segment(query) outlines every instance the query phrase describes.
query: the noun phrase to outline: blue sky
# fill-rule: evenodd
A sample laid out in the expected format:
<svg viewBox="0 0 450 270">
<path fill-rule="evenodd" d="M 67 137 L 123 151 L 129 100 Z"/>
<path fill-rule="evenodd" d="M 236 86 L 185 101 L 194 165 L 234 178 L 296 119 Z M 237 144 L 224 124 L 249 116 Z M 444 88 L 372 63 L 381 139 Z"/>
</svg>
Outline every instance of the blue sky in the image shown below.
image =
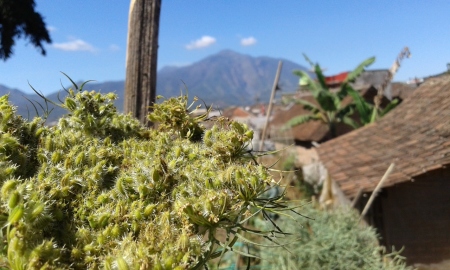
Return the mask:
<svg viewBox="0 0 450 270">
<path fill-rule="evenodd" d="M 412 54 L 411 58 L 405 60 L 394 80 L 405 81 L 416 76 L 421 77 L 443 72 L 450 61 L 450 1 L 388 0 L 364 1 L 282 0 L 162 0 L 158 61 L 159 68 L 169 65 L 187 65 L 225 49 L 229 49 L 254 56 L 280 57 L 308 66 L 301 53 L 305 53 L 314 61 L 326 68 L 325 75 L 331 75 L 351 69 L 368 57 L 377 56 L 372 69 L 389 68 L 403 47 L 408 45 Z M 14 49 L 14 55 L 5 62 L 0 62 L 0 84 L 30 92 L 29 83 L 46 94 L 60 89 L 60 80 L 67 86 L 68 82 L 60 72 L 65 72 L 76 81 L 93 79 L 98 81 L 121 80 L 125 79 L 125 63 L 129 1 L 122 0 L 68 1 L 36 0 L 36 8 L 45 18 L 53 43 L 46 44 L 47 56 L 41 56 L 36 49 L 25 40 L 18 40 Z"/>
</svg>

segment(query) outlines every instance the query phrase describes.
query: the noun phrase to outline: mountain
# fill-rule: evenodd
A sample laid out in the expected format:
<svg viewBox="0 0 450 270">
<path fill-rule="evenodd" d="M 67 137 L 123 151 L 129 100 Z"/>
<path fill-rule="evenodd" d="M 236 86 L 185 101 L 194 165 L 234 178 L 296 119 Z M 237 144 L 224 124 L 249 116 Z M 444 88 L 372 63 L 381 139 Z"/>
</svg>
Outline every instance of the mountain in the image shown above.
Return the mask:
<svg viewBox="0 0 450 270">
<path fill-rule="evenodd" d="M 0 85 L 0 96 L 9 95 L 9 101 L 14 105 L 18 107 L 18 111 L 20 115 L 27 117 L 28 113 L 27 108 L 27 106 L 30 107 L 30 116 L 32 117 L 35 115 L 34 110 L 30 103 L 27 99 L 32 100 L 39 100 L 39 97 L 37 95 L 29 94 L 22 92 L 21 90 L 9 88 L 3 85 Z"/>
<path fill-rule="evenodd" d="M 254 103 L 256 98 L 268 102 L 279 60 L 283 60 L 283 65 L 279 85 L 282 90 L 291 92 L 297 89 L 298 82 L 298 78 L 291 73 L 296 69 L 307 70 L 302 66 L 287 60 L 278 59 L 267 57 L 253 57 L 241 54 L 228 50 L 224 50 L 191 65 L 177 68 L 163 69 L 158 74 L 157 90 L 159 95 L 168 96 L 180 95 L 180 90 L 187 88 L 189 96 L 197 96 L 202 99 L 208 104 L 213 103 L 217 105 L 244 105 Z"/>
<path fill-rule="evenodd" d="M 246 105 L 251 104 L 257 101 L 268 102 L 279 60 L 283 60 L 283 65 L 278 86 L 282 91 L 291 92 L 297 90 L 298 78 L 292 74 L 292 70 L 307 70 L 306 68 L 288 60 L 265 57 L 253 57 L 228 50 L 224 50 L 188 66 L 178 67 L 164 67 L 158 73 L 157 94 L 166 97 L 179 96 L 180 92 L 187 93 L 192 99 L 195 95 L 208 104 L 222 107 L 232 105 Z M 17 106 L 19 114 L 34 116 L 36 111 L 27 99 L 37 101 L 44 105 L 42 100 L 37 94 L 27 94 L 17 89 L 13 89 L 0 85 L 0 95 L 10 93 L 10 101 Z M 110 81 L 102 83 L 91 82 L 85 85 L 85 90 L 96 90 L 103 93 L 114 92 L 120 97 L 115 103 L 119 111 L 123 110 L 124 81 Z M 66 112 L 58 107 L 53 110 L 48 120 L 50 122 L 55 120 Z M 48 95 L 47 98 L 54 101 L 58 101 L 58 94 L 62 101 L 66 95 L 65 91 L 59 91 Z"/>
</svg>

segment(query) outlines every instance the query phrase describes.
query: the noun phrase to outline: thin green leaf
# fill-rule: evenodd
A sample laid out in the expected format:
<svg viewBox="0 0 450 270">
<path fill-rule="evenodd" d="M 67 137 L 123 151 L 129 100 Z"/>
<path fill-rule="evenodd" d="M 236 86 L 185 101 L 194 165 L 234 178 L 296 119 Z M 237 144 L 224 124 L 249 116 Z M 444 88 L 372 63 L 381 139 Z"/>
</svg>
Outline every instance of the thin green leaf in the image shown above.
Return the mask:
<svg viewBox="0 0 450 270">
<path fill-rule="evenodd" d="M 227 249 L 235 253 L 239 254 L 243 256 L 252 258 L 261 259 L 261 258 L 255 255 L 254 255 L 240 251 L 237 249 L 231 248 L 233 247 L 226 246 L 219 241 L 217 239 L 215 242 L 222 247 Z"/>
<path fill-rule="evenodd" d="M 238 226 L 241 230 L 247 232 L 245 233 L 250 233 L 255 235 L 265 237 L 269 234 L 276 235 L 274 234 L 286 236 L 287 235 L 293 235 L 290 233 L 280 232 L 273 230 L 263 231 L 246 228 L 241 225 L 239 226 Z"/>
<path fill-rule="evenodd" d="M 62 81 L 61 79 L 60 81 L 61 87 L 62 87 L 64 91 L 68 94 L 71 93 L 63 86 Z M 62 101 L 62 103 L 63 103 L 63 102 Z"/>
<path fill-rule="evenodd" d="M 282 234 L 282 231 L 278 226 L 266 212 L 264 209 L 262 212 L 263 213 L 263 217 L 267 220 L 269 220 L 272 225 L 279 231 L 277 232 L 281 232 Z"/>
<path fill-rule="evenodd" d="M 79 91 L 81 92 L 83 89 L 83 88 L 85 85 L 86 84 L 90 82 L 96 81 L 94 80 L 88 80 L 84 82 L 83 82 L 81 86 L 80 87 Z"/>
<path fill-rule="evenodd" d="M 319 64 L 316 64 L 315 67 L 315 73 L 318 81 L 323 90 L 328 92 L 329 90 L 328 85 L 327 87 L 325 76 L 324 76 L 321 68 Z"/>
<path fill-rule="evenodd" d="M 39 113 L 36 106 L 34 105 L 33 101 L 32 101 L 26 97 L 24 95 L 23 97 L 28 101 L 29 101 L 34 108 L 36 115 L 37 116 L 39 116 Z M 31 119 L 29 117 L 28 115 L 28 119 Z M 28 109 L 28 106 L 27 107 Z"/>
<path fill-rule="evenodd" d="M 308 63 L 309 63 L 311 67 L 314 67 L 314 64 L 304 52 L 303 55 L 303 56 Z"/>
<path fill-rule="evenodd" d="M 238 239 L 238 238 L 235 234 L 233 238 L 234 239 L 232 239 L 224 245 L 227 246 L 231 246 L 231 247 L 235 244 Z M 223 248 L 221 252 L 220 251 L 220 255 L 217 266 L 218 265 L 220 265 L 220 263 L 224 255 L 227 251 L 227 249 Z M 229 236 L 230 234 L 228 230 L 227 237 L 227 241 L 229 240 Z M 215 254 L 213 253 L 211 257 L 212 258 L 214 258 Z"/>
<path fill-rule="evenodd" d="M 62 103 L 63 103 L 65 102 L 61 100 L 63 99 L 60 98 L 60 91 L 58 91 L 57 96 L 58 101 Z"/>
<path fill-rule="evenodd" d="M 78 90 L 78 86 L 68 75 L 61 71 L 60 72 L 68 78 L 75 88 L 77 90 Z"/>
<path fill-rule="evenodd" d="M 369 66 L 375 61 L 375 57 L 372 57 L 367 59 L 357 66 L 353 71 L 349 73 L 345 81 L 343 82 L 352 82 L 363 72 L 365 68 Z"/>
<path fill-rule="evenodd" d="M 244 242 L 257 246 L 264 247 L 275 248 L 280 247 L 291 253 L 286 247 L 286 246 L 294 244 L 294 243 L 300 239 L 301 238 L 298 238 L 289 243 L 281 244 L 275 241 L 269 237 L 265 237 L 265 238 L 273 243 L 275 243 L 275 245 L 266 245 L 257 243 L 250 240 L 246 238 L 238 233 L 235 234 Z"/>
<path fill-rule="evenodd" d="M 58 104 L 57 104 L 54 102 L 45 97 L 42 93 L 38 92 L 28 81 L 28 84 L 37 95 L 43 99 L 44 99 L 45 102 L 48 102 L 56 106 L 62 107 Z"/>
<path fill-rule="evenodd" d="M 34 102 L 36 102 L 40 107 L 44 113 L 47 111 L 45 107 L 44 109 L 44 106 L 38 102 L 34 100 Z"/>
</svg>

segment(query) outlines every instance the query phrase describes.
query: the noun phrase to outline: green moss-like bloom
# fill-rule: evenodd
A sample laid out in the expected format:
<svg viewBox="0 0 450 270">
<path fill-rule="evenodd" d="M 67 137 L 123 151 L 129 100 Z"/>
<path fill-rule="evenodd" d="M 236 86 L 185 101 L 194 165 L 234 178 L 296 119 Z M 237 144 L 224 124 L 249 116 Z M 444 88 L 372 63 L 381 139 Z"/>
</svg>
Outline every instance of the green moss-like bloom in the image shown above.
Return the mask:
<svg viewBox="0 0 450 270">
<path fill-rule="evenodd" d="M 218 247 L 232 245 L 230 241 L 216 238 L 217 229 L 222 229 L 232 236 L 243 229 L 240 221 L 265 206 L 258 200 L 273 182 L 266 168 L 256 163 L 247 149 L 253 134 L 245 125 L 222 118 L 215 119 L 215 126 L 206 132 L 201 123 L 208 115 L 191 118 L 186 109 L 186 97 L 173 98 L 155 106 L 149 118 L 158 124 L 158 129 L 147 129 L 131 116 L 117 113 L 112 103 L 116 97 L 113 93 L 104 95 L 94 92 L 69 90 L 68 98 L 60 106 L 66 108 L 69 114 L 59 120 L 57 126 L 45 127 L 40 117 L 28 122 L 15 114 L 15 108 L 9 104 L 7 96 L 0 97 L 0 183 L 1 187 L 0 210 L 0 266 L 12 269 L 197 269 L 219 253 Z"/>
</svg>

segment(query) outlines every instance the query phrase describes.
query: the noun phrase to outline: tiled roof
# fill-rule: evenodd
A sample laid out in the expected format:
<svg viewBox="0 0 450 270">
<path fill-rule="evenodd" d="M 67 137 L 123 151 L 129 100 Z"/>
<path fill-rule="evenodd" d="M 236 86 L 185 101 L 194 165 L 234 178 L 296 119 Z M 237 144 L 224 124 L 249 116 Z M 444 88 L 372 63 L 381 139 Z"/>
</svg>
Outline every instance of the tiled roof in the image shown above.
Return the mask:
<svg viewBox="0 0 450 270">
<path fill-rule="evenodd" d="M 374 124 L 364 127 L 322 144 L 318 149 L 320 158 L 328 170 L 333 180 L 337 182 L 344 193 L 351 198 L 355 196 L 361 188 L 365 192 L 373 190 L 391 163 L 395 163 L 396 167 L 383 186 L 389 186 L 411 180 L 415 177 L 429 171 L 441 168 L 450 164 L 450 75 L 436 79 L 428 80 L 418 88 L 394 110 Z"/>
<path fill-rule="evenodd" d="M 395 82 L 391 84 L 392 97 L 397 97 L 403 100 L 410 96 L 414 91 L 417 87 L 414 85 L 407 85 L 409 84 Z"/>
<path fill-rule="evenodd" d="M 225 109 L 223 112 L 223 116 L 229 118 L 244 117 L 250 117 L 254 115 L 252 113 L 247 111 L 240 107 L 230 107 L 232 108 Z"/>
<path fill-rule="evenodd" d="M 293 127 L 292 132 L 294 139 L 301 141 L 321 141 L 325 137 L 328 132 L 327 126 L 323 124 L 319 121 L 312 121 L 307 123 Z M 279 129 L 283 128 L 286 123 L 295 116 L 300 115 L 308 114 L 310 112 L 302 107 L 304 105 L 296 104 L 291 104 L 282 109 L 278 110 L 274 115 L 270 123 L 271 129 Z M 301 98 L 311 102 L 315 102 L 313 96 L 308 96 Z"/>
<path fill-rule="evenodd" d="M 343 72 L 336 75 L 330 76 L 326 76 L 325 79 L 327 85 L 332 86 L 330 85 L 342 84 L 346 79 L 349 73 L 350 72 Z"/>
</svg>

